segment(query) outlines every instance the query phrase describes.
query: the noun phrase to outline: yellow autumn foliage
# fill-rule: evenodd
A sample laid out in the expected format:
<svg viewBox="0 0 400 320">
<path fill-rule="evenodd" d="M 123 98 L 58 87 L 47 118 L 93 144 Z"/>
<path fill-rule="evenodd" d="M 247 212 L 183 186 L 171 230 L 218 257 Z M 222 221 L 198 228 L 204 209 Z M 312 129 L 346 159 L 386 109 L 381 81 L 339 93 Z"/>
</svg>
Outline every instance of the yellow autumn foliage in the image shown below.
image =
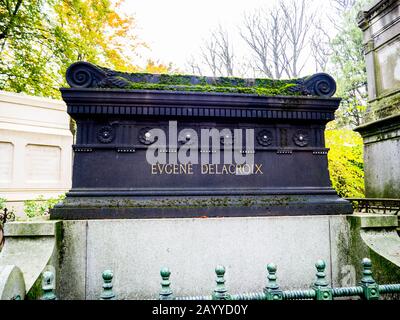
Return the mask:
<svg viewBox="0 0 400 320">
<path fill-rule="evenodd" d="M 329 170 L 333 188 L 337 191 L 340 196 L 345 198 L 354 197 L 364 197 L 364 174 L 363 151 L 363 142 L 361 136 L 357 133 L 349 129 L 337 129 L 333 130 L 326 130 L 325 134 L 326 144 L 327 148 L 331 148 L 328 155 Z"/>
</svg>

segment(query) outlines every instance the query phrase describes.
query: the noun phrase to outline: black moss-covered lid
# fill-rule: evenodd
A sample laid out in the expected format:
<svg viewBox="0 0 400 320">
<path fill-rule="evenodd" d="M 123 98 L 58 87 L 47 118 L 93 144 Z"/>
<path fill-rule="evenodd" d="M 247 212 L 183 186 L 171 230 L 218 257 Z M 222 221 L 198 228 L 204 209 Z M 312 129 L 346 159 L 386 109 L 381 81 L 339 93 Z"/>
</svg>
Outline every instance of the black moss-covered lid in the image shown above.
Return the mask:
<svg viewBox="0 0 400 320">
<path fill-rule="evenodd" d="M 251 94 L 265 96 L 285 95 L 290 96 L 311 96 L 332 97 L 336 90 L 336 84 L 334 79 L 330 75 L 323 73 L 319 73 L 299 79 L 281 80 L 275 80 L 264 78 L 247 79 L 232 77 L 209 77 L 189 75 L 175 75 L 140 73 L 128 73 L 115 71 L 86 62 L 76 62 L 69 67 L 66 73 L 66 79 L 68 83 L 72 88 L 115 89 L 185 91 L 192 92 L 209 92 Z"/>
</svg>

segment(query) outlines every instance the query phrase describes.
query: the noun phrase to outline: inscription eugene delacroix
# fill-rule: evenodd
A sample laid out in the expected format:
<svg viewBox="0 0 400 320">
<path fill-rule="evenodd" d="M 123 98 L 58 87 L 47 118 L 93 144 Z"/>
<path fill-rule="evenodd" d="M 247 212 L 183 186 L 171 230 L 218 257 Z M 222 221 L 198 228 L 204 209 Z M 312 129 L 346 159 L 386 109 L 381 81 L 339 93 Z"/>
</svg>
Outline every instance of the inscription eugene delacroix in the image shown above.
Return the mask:
<svg viewBox="0 0 400 320">
<path fill-rule="evenodd" d="M 176 175 L 183 174 L 194 175 L 197 170 L 200 174 L 221 175 L 227 174 L 238 175 L 263 174 L 262 169 L 263 164 L 254 164 L 254 129 L 234 129 L 233 132 L 229 129 L 225 128 L 220 131 L 216 129 L 200 129 L 200 135 L 201 139 L 199 145 L 199 138 L 195 130 L 188 128 L 184 128 L 178 133 L 177 121 L 169 121 L 168 130 L 168 147 L 167 144 L 167 133 L 161 129 L 153 128 L 144 133 L 144 141 L 148 146 L 146 153 L 146 160 L 151 166 L 151 174 L 159 174 Z M 247 145 L 242 146 L 243 134 Z M 200 160 L 199 157 L 199 146 L 200 148 Z"/>
<path fill-rule="evenodd" d="M 61 88 L 62 96 L 68 107 L 68 113 L 77 123 L 76 143 L 74 144 L 73 185 L 65 200 L 51 211 L 51 219 L 152 218 L 173 217 L 344 214 L 351 213 L 351 204 L 338 196 L 332 188 L 329 176 L 324 134 L 326 123 L 334 119 L 334 113 L 341 99 L 331 97 L 336 89 L 335 81 L 328 74 L 318 74 L 300 79 L 284 80 L 198 77 L 194 76 L 122 73 L 79 61 L 70 66 L 67 72 L 67 81 L 71 88 Z"/>
<path fill-rule="evenodd" d="M 191 163 L 187 164 L 161 164 L 157 163 L 151 165 L 151 174 L 155 175 L 159 174 L 176 175 L 184 174 L 193 175 L 195 174 L 195 170 L 200 170 L 200 174 L 221 175 L 227 174 L 234 175 L 238 175 L 263 174 L 262 167 L 264 166 L 261 164 L 253 164 L 255 165 L 245 164 L 241 165 L 235 164 L 204 164 L 197 167 Z"/>
</svg>

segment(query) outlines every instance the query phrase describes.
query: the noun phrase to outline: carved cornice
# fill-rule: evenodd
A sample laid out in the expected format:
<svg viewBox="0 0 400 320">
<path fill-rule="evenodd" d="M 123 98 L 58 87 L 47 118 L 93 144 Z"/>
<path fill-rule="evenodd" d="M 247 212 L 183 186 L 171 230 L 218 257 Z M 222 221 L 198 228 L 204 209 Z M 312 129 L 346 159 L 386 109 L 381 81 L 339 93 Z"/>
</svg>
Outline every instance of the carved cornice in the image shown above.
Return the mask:
<svg viewBox="0 0 400 320">
<path fill-rule="evenodd" d="M 86 62 L 76 62 L 69 67 L 66 73 L 66 79 L 71 88 L 87 88 L 100 89 L 98 88 L 108 89 L 112 88 L 117 89 L 132 89 L 132 84 L 145 83 L 156 85 L 161 83 L 161 75 L 155 74 L 131 73 L 127 73 L 115 71 Z M 300 79 L 288 80 L 250 79 L 227 78 L 209 77 L 201 77 L 186 75 L 180 76 L 185 79 L 187 91 L 191 91 L 190 86 L 200 86 L 204 84 L 211 88 L 211 92 L 213 91 L 212 86 L 217 87 L 219 83 L 232 84 L 232 87 L 239 87 L 244 88 L 255 87 L 257 82 L 266 81 L 273 86 L 277 84 L 282 84 L 294 85 L 288 89 L 289 95 L 332 97 L 336 91 L 336 85 L 335 81 L 330 75 L 323 73 L 319 73 Z M 178 86 L 175 90 L 179 91 L 179 88 L 184 88 L 185 86 Z M 175 85 L 169 85 L 169 89 Z M 258 84 L 257 87 L 261 88 Z"/>
<path fill-rule="evenodd" d="M 96 106 L 74 105 L 68 107 L 68 114 L 73 115 L 86 115 L 141 116 L 168 117 L 190 117 L 188 118 L 199 117 L 234 118 L 247 119 L 271 119 L 294 120 L 312 120 L 328 122 L 334 120 L 334 110 L 310 110 L 304 111 L 271 109 L 273 110 L 262 110 L 254 108 L 245 108 L 241 109 L 235 108 L 228 109 L 224 108 L 217 108 L 197 107 L 193 109 L 189 108 L 165 107 L 153 107 L 100 105 Z"/>
<path fill-rule="evenodd" d="M 327 122 L 334 119 L 334 114 L 341 100 L 337 98 L 287 96 L 283 97 L 277 96 L 270 97 L 262 96 L 231 94 L 180 92 L 129 90 L 119 90 L 111 89 L 107 90 L 77 89 L 61 89 L 62 96 L 68 107 L 68 112 L 75 120 L 80 117 L 95 116 L 108 117 L 113 116 L 127 118 L 135 116 L 146 116 L 156 120 L 174 118 L 198 119 L 202 118 L 229 119 L 251 119 L 258 120 L 265 119 L 296 120 L 314 120 L 320 122 Z"/>
<path fill-rule="evenodd" d="M 400 129 L 400 114 L 396 114 L 398 115 L 393 115 L 382 119 L 364 124 L 355 128 L 354 131 L 359 132 L 364 139 L 373 136 L 386 133 L 395 131 Z M 389 138 L 394 139 L 393 135 Z"/>
<path fill-rule="evenodd" d="M 366 30 L 369 26 L 372 19 L 379 15 L 384 11 L 390 7 L 394 5 L 399 4 L 399 0 L 381 0 L 379 1 L 375 1 L 370 7 L 365 10 L 360 11 L 357 16 L 358 24 L 359 28 L 363 29 L 361 30 Z"/>
</svg>

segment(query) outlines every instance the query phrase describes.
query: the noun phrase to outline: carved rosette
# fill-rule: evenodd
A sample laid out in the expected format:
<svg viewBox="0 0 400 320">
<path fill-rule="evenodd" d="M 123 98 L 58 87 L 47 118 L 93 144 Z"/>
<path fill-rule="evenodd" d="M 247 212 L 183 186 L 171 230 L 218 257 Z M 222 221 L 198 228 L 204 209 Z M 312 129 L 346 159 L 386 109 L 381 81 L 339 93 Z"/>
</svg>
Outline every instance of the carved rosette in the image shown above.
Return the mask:
<svg viewBox="0 0 400 320">
<path fill-rule="evenodd" d="M 105 126 L 101 128 L 100 128 L 98 132 L 97 137 L 98 141 L 105 144 L 110 143 L 113 141 L 114 137 L 114 131 L 112 127 L 110 126 Z"/>
<path fill-rule="evenodd" d="M 273 135 L 271 131 L 267 130 L 261 130 L 257 135 L 257 140 L 259 144 L 265 147 L 270 146 L 273 142 Z"/>
<path fill-rule="evenodd" d="M 296 132 L 293 137 L 293 140 L 296 145 L 300 147 L 304 147 L 308 145 L 309 143 L 309 136 L 308 132 L 307 132 L 303 130 L 300 130 Z"/>
<path fill-rule="evenodd" d="M 146 127 L 141 129 L 140 130 L 138 135 L 138 139 L 140 143 L 146 145 L 150 145 L 156 141 L 157 140 L 152 141 L 151 133 L 149 131 L 152 129 L 148 127 Z"/>
</svg>

